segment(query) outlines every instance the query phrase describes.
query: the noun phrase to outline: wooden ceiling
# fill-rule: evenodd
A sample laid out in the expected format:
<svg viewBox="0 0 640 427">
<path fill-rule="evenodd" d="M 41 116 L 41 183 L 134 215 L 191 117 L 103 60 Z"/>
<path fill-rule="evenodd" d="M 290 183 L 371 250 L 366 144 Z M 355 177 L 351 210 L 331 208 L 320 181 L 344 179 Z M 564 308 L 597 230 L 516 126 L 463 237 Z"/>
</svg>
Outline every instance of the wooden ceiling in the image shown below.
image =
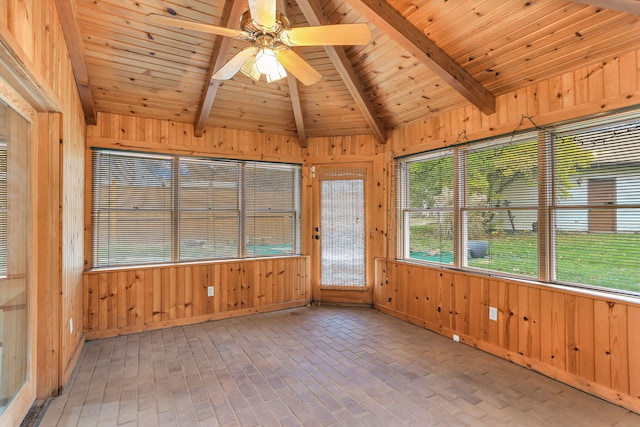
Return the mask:
<svg viewBox="0 0 640 427">
<path fill-rule="evenodd" d="M 472 103 L 485 113 L 494 111 L 495 97 L 553 75 L 640 47 L 640 2 L 635 0 L 587 1 L 537 0 L 506 1 L 502 0 L 288 0 L 284 7 L 293 27 L 360 22 L 368 23 L 373 33 L 370 43 L 364 46 L 297 48 L 296 52 L 324 76 L 320 82 L 306 87 L 291 77 L 274 83 L 256 82 L 241 74 L 228 81 L 211 80 L 211 75 L 247 42 L 153 24 L 146 18 L 149 13 L 167 14 L 170 9 L 180 18 L 237 28 L 238 16 L 247 8 L 246 0 L 56 0 L 88 123 L 95 122 L 96 111 L 194 123 L 197 135 L 205 125 L 297 136 L 304 146 L 307 137 L 361 134 L 373 134 L 383 143 L 386 130 Z"/>
</svg>

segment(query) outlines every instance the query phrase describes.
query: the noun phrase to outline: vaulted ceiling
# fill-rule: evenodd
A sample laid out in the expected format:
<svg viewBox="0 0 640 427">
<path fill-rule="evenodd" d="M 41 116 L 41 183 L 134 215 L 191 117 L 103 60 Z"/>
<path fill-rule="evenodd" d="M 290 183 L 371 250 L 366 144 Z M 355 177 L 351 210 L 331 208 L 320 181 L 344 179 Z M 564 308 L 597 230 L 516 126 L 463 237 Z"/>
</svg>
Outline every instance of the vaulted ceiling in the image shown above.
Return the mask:
<svg viewBox="0 0 640 427">
<path fill-rule="evenodd" d="M 372 134 L 383 143 L 386 130 L 472 103 L 488 115 L 495 110 L 495 97 L 542 79 L 640 47 L 640 2 L 635 0 L 585 1 L 544 0 L 287 0 L 283 7 L 292 27 L 363 22 L 373 31 L 370 43 L 363 46 L 296 48 L 296 52 L 323 75 L 320 82 L 306 87 L 292 77 L 275 82 L 254 81 L 240 73 L 230 80 L 218 81 L 210 76 L 247 43 L 239 40 L 151 23 L 148 14 L 173 14 L 180 18 L 237 29 L 240 15 L 248 7 L 245 0 L 56 0 L 69 50 L 82 103 L 88 123 L 95 123 L 96 111 L 193 123 L 198 136 L 206 125 L 297 136 L 304 146 L 308 137 L 360 134 Z"/>
</svg>

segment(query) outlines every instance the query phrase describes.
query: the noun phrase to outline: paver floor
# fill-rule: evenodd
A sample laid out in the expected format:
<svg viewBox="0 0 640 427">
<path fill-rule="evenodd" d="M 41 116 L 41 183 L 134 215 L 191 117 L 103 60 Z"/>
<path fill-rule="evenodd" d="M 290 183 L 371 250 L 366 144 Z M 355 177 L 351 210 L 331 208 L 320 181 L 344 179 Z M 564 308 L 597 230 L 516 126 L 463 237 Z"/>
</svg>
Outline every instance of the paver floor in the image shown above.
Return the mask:
<svg viewBox="0 0 640 427">
<path fill-rule="evenodd" d="M 627 426 L 640 426 L 640 416 L 534 372 L 434 333 L 367 308 L 339 307 L 322 305 L 210 322 L 87 342 L 72 381 L 63 394 L 50 404 L 40 426 L 290 426 Z"/>
</svg>

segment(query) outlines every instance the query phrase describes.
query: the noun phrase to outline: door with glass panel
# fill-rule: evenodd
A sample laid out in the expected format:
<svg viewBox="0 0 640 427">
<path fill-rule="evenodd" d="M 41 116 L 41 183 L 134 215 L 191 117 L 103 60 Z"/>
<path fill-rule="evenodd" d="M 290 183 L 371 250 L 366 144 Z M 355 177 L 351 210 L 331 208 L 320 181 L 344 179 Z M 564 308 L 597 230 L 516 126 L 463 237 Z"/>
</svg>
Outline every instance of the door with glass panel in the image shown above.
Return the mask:
<svg viewBox="0 0 640 427">
<path fill-rule="evenodd" d="M 0 425 L 4 425 L 3 421 L 17 416 L 15 406 L 11 404 L 22 396 L 22 401 L 28 401 L 30 392 L 35 384 L 30 377 L 30 369 L 33 365 L 31 347 L 35 343 L 30 340 L 33 336 L 30 332 L 34 326 L 30 311 L 29 264 L 29 243 L 30 176 L 29 155 L 31 136 L 31 123 L 15 111 L 11 106 L 0 100 Z"/>
<path fill-rule="evenodd" d="M 347 165 L 317 165 L 312 168 L 314 195 L 313 236 L 313 273 L 314 299 L 319 302 L 370 304 L 372 300 L 369 265 L 367 260 L 368 246 L 368 220 L 366 200 L 369 170 L 368 164 L 349 164 Z"/>
</svg>

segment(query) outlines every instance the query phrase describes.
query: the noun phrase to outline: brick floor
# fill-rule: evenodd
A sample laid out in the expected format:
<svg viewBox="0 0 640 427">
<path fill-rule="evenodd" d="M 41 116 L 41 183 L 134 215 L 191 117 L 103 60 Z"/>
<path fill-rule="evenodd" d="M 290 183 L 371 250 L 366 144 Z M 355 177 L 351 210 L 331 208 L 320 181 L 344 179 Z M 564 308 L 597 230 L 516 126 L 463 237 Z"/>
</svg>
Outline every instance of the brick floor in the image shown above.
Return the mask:
<svg viewBox="0 0 640 427">
<path fill-rule="evenodd" d="M 302 308 L 155 331 L 87 342 L 73 380 L 64 393 L 49 405 L 41 426 L 300 426 L 464 426 L 640 426 L 640 416 L 543 376 L 431 332 L 387 316 L 371 309 L 323 306 Z"/>
</svg>

